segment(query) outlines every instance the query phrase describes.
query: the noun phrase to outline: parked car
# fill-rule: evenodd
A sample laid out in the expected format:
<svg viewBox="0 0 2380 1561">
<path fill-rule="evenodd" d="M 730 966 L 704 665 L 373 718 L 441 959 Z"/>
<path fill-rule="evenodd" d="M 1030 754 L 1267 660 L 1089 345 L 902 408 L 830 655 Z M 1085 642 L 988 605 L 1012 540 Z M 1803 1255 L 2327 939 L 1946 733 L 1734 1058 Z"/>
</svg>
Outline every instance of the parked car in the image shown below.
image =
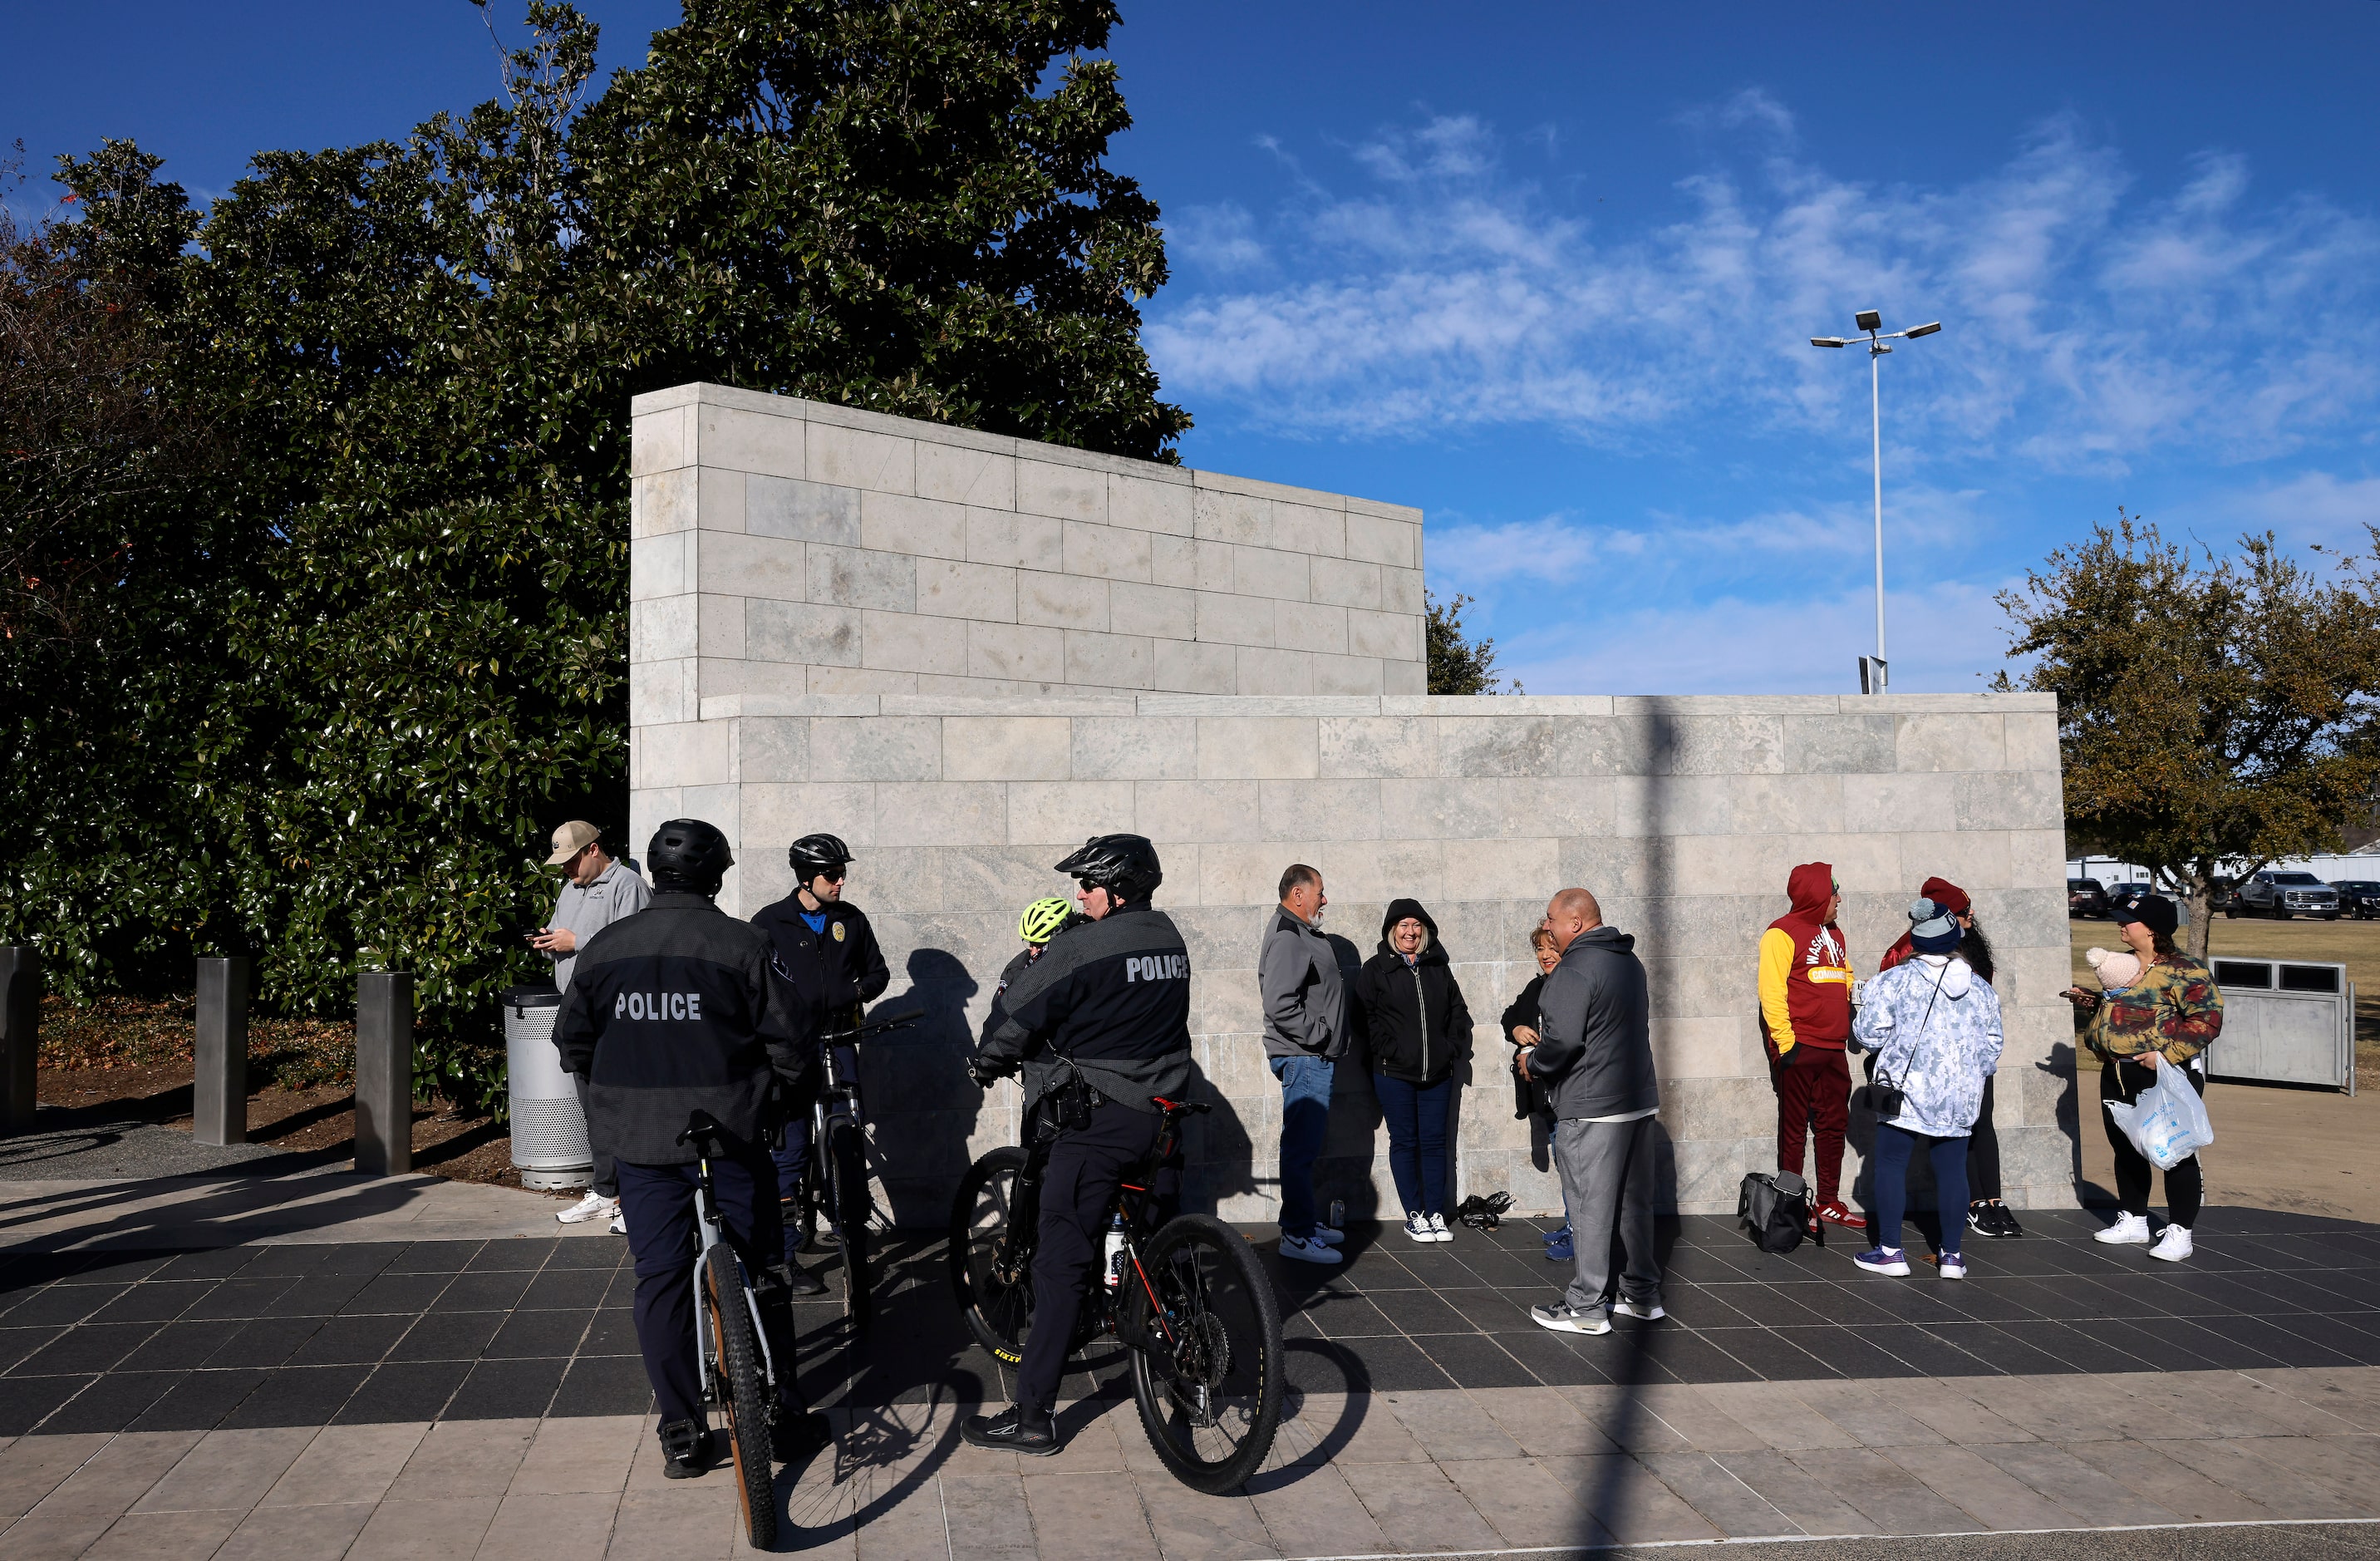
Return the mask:
<svg viewBox="0 0 2380 1561">
<path fill-rule="evenodd" d="M 2266 869 L 2241 882 L 2227 914 L 2234 917 L 2268 915 L 2279 920 L 2303 914 L 2335 921 L 2341 913 L 2341 897 L 2336 889 L 2306 872 Z"/>
<path fill-rule="evenodd" d="M 2090 878 L 2069 878 L 2069 919 L 2105 919 L 2109 913 L 2109 901 L 2105 888 L 2097 880 Z"/>
<path fill-rule="evenodd" d="M 2331 886 L 2339 893 L 2341 916 L 2352 919 L 2380 919 L 2380 881 L 2346 880 L 2332 882 Z"/>
</svg>

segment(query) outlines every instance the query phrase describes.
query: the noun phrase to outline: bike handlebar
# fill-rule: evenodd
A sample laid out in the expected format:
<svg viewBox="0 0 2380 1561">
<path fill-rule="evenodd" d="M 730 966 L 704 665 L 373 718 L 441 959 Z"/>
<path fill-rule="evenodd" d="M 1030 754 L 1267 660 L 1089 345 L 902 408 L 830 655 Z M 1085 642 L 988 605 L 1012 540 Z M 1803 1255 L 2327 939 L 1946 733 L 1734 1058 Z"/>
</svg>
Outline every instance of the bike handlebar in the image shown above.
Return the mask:
<svg viewBox="0 0 2380 1561">
<path fill-rule="evenodd" d="M 910 1027 L 925 1017 L 927 1010 L 921 1003 L 911 1006 L 882 1014 L 858 1026 L 823 1032 L 819 1039 L 822 1043 L 833 1045 L 854 1044 L 865 1039 L 894 1030 Z"/>
</svg>

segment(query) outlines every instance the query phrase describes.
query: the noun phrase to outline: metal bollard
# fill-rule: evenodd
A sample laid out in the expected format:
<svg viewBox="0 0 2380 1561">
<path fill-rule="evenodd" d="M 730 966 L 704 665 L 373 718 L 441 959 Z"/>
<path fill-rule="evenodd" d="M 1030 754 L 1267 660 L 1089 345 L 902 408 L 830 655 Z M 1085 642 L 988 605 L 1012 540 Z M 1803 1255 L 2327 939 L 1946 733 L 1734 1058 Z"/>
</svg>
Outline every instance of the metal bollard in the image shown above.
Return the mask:
<svg viewBox="0 0 2380 1561">
<path fill-rule="evenodd" d="M 203 957 L 197 960 L 196 1069 L 194 1081 L 193 1136 L 197 1143 L 222 1146 L 247 1143 L 249 959 L 244 957 Z"/>
<path fill-rule="evenodd" d="M 31 945 L 0 946 L 0 1133 L 31 1132 L 35 1123 L 41 979 L 39 951 Z"/>
<path fill-rule="evenodd" d="M 407 971 L 360 974 L 358 982 L 357 1047 L 354 1144 L 356 1171 L 373 1175 L 409 1173 L 413 1048 L 413 975 Z"/>
</svg>

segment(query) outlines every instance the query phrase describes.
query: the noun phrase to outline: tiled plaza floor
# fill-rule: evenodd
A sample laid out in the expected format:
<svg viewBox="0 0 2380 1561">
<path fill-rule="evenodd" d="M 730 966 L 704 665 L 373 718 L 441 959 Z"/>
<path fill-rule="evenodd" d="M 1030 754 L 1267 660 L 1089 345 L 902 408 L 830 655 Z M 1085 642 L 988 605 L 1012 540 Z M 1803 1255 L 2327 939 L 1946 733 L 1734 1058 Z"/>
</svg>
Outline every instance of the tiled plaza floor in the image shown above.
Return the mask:
<svg viewBox="0 0 2380 1561">
<path fill-rule="evenodd" d="M 2034 1211 L 2022 1240 L 1972 1243 L 1970 1280 L 1877 1279 L 1852 1267 L 1849 1240 L 1775 1258 L 1759 1253 L 1724 1219 L 1690 1219 L 1669 1228 L 1667 1320 L 1590 1339 L 1548 1334 L 1528 1322 L 1526 1307 L 1554 1295 L 1562 1271 L 1543 1261 L 1536 1226 L 1523 1221 L 1424 1248 L 1395 1233 L 1358 1244 L 1342 1270 L 1280 1262 L 1265 1249 L 1283 1292 L 1291 1384 L 1311 1394 L 1476 1389 L 2380 1365 L 2380 1227 L 2221 1208 L 2202 1221 L 2196 1259 L 2178 1267 L 2089 1240 L 2097 1215 Z M 0 1253 L 0 1436 L 640 1414 L 650 1407 L 627 1311 L 633 1287 L 625 1241 L 502 1238 L 478 1241 L 324 1242 L 170 1252 L 133 1250 Z M 877 1326 L 854 1341 L 833 1303 L 803 1305 L 802 1381 L 817 1403 L 855 1407 L 1002 1398 L 1006 1384 L 955 1317 L 939 1242 L 905 1237 L 893 1242 Z M 1091 1395 L 1095 1376 L 1078 1372 L 1069 1393 Z M 1089 1361 L 1102 1377 L 1117 1363 L 1112 1350 Z"/>
</svg>

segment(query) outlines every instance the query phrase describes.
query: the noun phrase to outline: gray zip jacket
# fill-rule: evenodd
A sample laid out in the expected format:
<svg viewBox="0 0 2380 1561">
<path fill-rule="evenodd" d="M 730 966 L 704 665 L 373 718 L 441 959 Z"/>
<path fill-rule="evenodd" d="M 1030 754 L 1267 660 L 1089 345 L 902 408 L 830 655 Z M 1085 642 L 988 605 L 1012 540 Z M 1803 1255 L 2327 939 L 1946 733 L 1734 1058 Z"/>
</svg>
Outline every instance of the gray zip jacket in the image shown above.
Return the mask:
<svg viewBox="0 0 2380 1561">
<path fill-rule="evenodd" d="M 1530 1055 L 1529 1076 L 1544 1087 L 1554 1115 L 1561 1120 L 1621 1116 L 1658 1107 L 1658 1081 L 1649 1039 L 1649 1008 L 1645 970 L 1633 951 L 1633 937 L 1604 925 L 1578 935 L 1545 982 L 1540 994 L 1541 1041 Z"/>
<path fill-rule="evenodd" d="M 1261 946 L 1258 973 L 1267 1057 L 1315 1055 L 1335 1062 L 1346 1053 L 1352 1033 L 1346 984 L 1332 945 L 1318 930 L 1281 907 L 1268 928 Z"/>
<path fill-rule="evenodd" d="M 549 928 L 571 931 L 576 936 L 576 952 L 569 955 L 546 954 L 553 962 L 556 987 L 567 992 L 579 954 L 583 954 L 595 934 L 610 925 L 648 908 L 652 893 L 644 880 L 624 861 L 615 859 L 592 884 L 582 887 L 574 880 L 565 880 Z"/>
</svg>

